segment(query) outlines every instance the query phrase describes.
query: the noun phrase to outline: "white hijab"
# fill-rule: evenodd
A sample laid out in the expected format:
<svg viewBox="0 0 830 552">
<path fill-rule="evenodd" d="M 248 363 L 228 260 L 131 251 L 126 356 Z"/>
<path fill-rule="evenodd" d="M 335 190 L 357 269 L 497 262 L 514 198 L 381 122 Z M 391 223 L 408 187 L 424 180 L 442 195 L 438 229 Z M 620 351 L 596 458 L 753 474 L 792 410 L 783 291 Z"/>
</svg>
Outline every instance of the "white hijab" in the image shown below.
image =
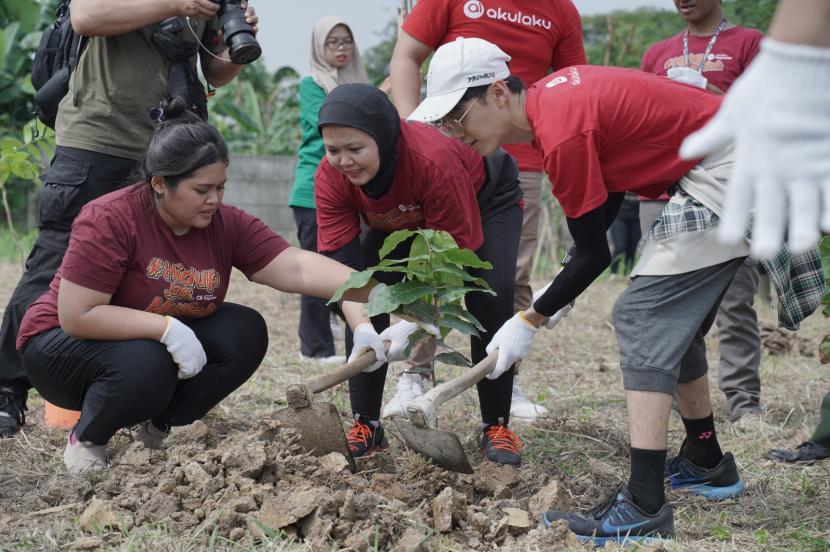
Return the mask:
<svg viewBox="0 0 830 552">
<path fill-rule="evenodd" d="M 354 40 L 352 31 L 342 18 L 335 16 L 328 16 L 317 22 L 313 30 L 311 42 L 311 75 L 314 81 L 328 94 L 334 88 L 340 84 L 348 84 L 357 83 L 368 84 L 369 82 L 359 51 L 355 42 L 348 64 L 340 70 L 325 62 L 325 42 L 328 35 L 336 25 L 342 25 L 346 27 Z"/>
</svg>

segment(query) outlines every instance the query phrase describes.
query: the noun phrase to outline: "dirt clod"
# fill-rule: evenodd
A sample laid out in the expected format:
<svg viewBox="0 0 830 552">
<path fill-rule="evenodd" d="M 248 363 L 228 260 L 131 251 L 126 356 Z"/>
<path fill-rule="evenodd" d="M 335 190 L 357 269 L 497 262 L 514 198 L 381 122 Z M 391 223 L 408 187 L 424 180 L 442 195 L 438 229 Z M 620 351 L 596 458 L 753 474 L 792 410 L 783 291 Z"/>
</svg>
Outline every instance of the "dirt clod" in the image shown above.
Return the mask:
<svg viewBox="0 0 830 552">
<path fill-rule="evenodd" d="M 556 480 L 552 480 L 529 499 L 528 507 L 530 511 L 538 515 L 552 508 L 561 509 L 568 509 L 571 505 L 571 501 L 570 497 L 560 483 Z"/>
<path fill-rule="evenodd" d="M 508 530 L 512 535 L 518 535 L 528 531 L 533 525 L 531 521 L 530 516 L 527 511 L 516 508 L 504 508 L 505 515 L 506 513 Z"/>
<path fill-rule="evenodd" d="M 69 549 L 72 551 L 77 551 L 98 550 L 103 544 L 102 539 L 96 536 L 89 536 L 85 537 L 80 537 L 71 543 Z"/>
<path fill-rule="evenodd" d="M 108 527 L 118 527 L 118 521 L 117 517 L 106 503 L 96 496 L 94 496 L 81 515 L 79 522 L 82 529 L 88 532 L 92 533 Z"/>
</svg>

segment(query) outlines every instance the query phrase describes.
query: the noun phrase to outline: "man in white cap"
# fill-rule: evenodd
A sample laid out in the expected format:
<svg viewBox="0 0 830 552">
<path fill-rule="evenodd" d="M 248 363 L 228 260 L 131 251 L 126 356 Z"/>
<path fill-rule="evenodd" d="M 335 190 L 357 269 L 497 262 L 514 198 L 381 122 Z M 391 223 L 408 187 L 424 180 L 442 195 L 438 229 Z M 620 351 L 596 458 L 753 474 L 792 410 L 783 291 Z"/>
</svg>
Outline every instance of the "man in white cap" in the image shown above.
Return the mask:
<svg viewBox="0 0 830 552">
<path fill-rule="evenodd" d="M 418 104 L 421 91 L 421 66 L 438 47 L 459 37 L 478 37 L 492 42 L 512 56 L 511 71 L 525 82 L 534 82 L 554 70 L 588 63 L 583 45 L 581 17 L 572 0 L 441 0 L 419 0 L 401 26 L 389 66 L 392 85 L 391 95 L 401 117 L 408 117 Z M 516 160 L 519 167 L 519 183 L 523 193 L 523 219 L 515 277 L 514 309 L 525 309 L 532 303 L 531 270 L 537 245 L 542 206 L 542 155 L 531 143 L 507 145 L 503 148 Z M 398 384 L 398 391 L 384 408 L 383 416 L 403 416 L 407 403 L 425 391 L 425 380 L 422 367 L 430 365 L 435 347 L 415 347 Z M 548 410 L 540 404 L 535 404 L 522 390 L 517 376 L 513 381 L 510 415 L 512 420 L 530 422 Z M 570 236 L 560 235 L 561 243 L 570 242 Z"/>
<path fill-rule="evenodd" d="M 712 323 L 721 298 L 749 250 L 746 241 L 727 247 L 716 241 L 716 226 L 733 155 L 729 148 L 700 160 L 682 161 L 676 153 L 684 137 L 703 126 L 718 109 L 720 98 L 702 90 L 634 70 L 593 66 L 574 66 L 553 73 L 525 89 L 522 82 L 508 73 L 509 56 L 493 45 L 480 39 L 461 39 L 438 48 L 427 76 L 427 97 L 408 119 L 432 123 L 485 155 L 504 143 L 533 142 L 542 152 L 553 192 L 561 205 L 575 243 L 569 262 L 550 284 L 537 293 L 533 305 L 507 321 L 492 338 L 487 352 L 500 351 L 493 377 L 527 354 L 539 327 L 554 325 L 575 299 L 611 262 L 606 234 L 626 190 L 653 198 L 672 187 L 674 195 L 649 235 L 631 283 L 612 309 L 629 416 L 631 476 L 602 506 L 583 514 L 550 510 L 543 515 L 546 525 L 563 518 L 578 536 L 599 544 L 609 541 L 642 541 L 674 535 L 672 506 L 665 502 L 664 473 L 672 485 L 715 500 L 738 496 L 744 488 L 732 454 L 722 452 L 717 440 L 709 397 L 704 337 Z M 793 297 L 780 293 L 779 319 L 784 325 L 795 326 L 818 306 L 823 288 L 817 256 L 796 263 L 772 266 L 773 280 L 788 281 L 792 267 L 807 268 L 804 282 L 814 284 L 807 294 Z M 667 461 L 667 425 L 673 395 L 677 398 L 687 435 L 678 455 Z"/>
</svg>

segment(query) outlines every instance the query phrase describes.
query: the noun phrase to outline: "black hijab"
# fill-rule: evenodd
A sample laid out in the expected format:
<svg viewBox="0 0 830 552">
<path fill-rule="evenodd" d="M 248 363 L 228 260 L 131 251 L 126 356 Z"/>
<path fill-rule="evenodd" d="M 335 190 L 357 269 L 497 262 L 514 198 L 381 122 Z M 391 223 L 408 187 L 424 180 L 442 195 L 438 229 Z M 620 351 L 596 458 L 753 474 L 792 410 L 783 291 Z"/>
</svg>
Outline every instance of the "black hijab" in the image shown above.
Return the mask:
<svg viewBox="0 0 830 552">
<path fill-rule="evenodd" d="M 378 146 L 380 161 L 378 173 L 368 182 L 359 189 L 372 199 L 378 199 L 387 193 L 391 187 L 396 165 L 398 140 L 400 133 L 400 119 L 396 109 L 386 95 L 375 87 L 365 84 L 342 84 L 333 89 L 326 97 L 319 111 L 318 118 L 318 131 L 322 134 L 322 128 L 326 125 L 337 125 L 355 128 L 364 131 L 373 137 Z"/>
</svg>

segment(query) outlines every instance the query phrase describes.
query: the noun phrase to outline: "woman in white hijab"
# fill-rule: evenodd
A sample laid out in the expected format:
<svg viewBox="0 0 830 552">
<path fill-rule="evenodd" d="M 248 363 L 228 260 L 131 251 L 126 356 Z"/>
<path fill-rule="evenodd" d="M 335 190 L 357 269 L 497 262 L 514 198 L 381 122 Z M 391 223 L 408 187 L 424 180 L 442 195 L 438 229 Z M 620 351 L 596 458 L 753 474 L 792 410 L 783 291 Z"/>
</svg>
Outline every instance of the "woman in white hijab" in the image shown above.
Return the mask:
<svg viewBox="0 0 830 552">
<path fill-rule="evenodd" d="M 300 121 L 302 132 L 302 141 L 299 149 L 294 183 L 289 201 L 292 208 L 297 226 L 299 243 L 303 249 L 316 251 L 317 234 L 316 211 L 314 200 L 314 174 L 324 154 L 322 138 L 318 132 L 318 111 L 326 95 L 339 84 L 350 83 L 368 83 L 368 78 L 350 28 L 343 19 L 335 16 L 329 16 L 319 20 L 312 31 L 310 67 L 312 75 L 300 81 Z M 330 325 L 330 312 L 325 300 L 302 295 L 299 334 L 301 345 L 301 356 L 336 362 L 346 359 L 335 357 L 334 342 Z"/>
</svg>

